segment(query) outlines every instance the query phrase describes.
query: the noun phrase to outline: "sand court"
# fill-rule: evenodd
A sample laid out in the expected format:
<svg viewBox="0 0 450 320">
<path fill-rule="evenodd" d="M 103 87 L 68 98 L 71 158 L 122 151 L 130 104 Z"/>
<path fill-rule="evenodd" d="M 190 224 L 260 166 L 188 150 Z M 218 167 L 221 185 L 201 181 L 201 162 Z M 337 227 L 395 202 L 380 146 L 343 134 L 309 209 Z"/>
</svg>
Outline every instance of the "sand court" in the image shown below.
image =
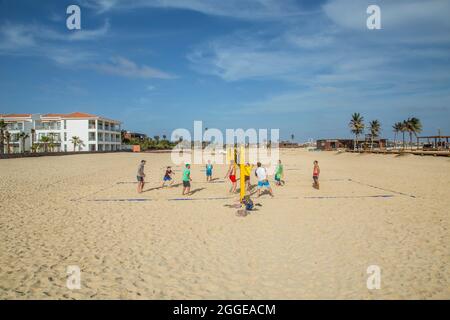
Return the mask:
<svg viewBox="0 0 450 320">
<path fill-rule="evenodd" d="M 0 298 L 92 299 L 125 298 L 137 299 L 210 298 L 226 299 L 379 298 L 449 298 L 450 223 L 448 213 L 449 201 L 450 162 L 444 158 L 420 157 L 396 157 L 385 155 L 336 154 L 331 152 L 315 153 L 298 150 L 282 150 L 281 157 L 285 167 L 286 186 L 275 187 L 270 177 L 275 196 L 272 200 L 267 194 L 253 201 L 262 205 L 246 217 L 237 217 L 235 205 L 239 195 L 229 195 L 230 182 L 225 179 L 226 166 L 215 165 L 213 175 L 216 183 L 206 183 L 204 166 L 192 166 L 192 190 L 197 190 L 192 196 L 181 196 L 181 186 L 160 189 L 165 168 L 170 163 L 170 155 L 121 153 L 26 159 L 2 160 L 0 164 L 0 213 Z M 368 265 L 380 265 L 382 273 L 381 290 L 369 290 L 366 285 Z M 69 290 L 66 285 L 68 265 L 79 265 L 82 275 L 81 290 Z M 146 172 L 148 181 L 142 194 L 137 194 L 134 180 L 140 159 L 147 160 Z M 311 176 L 313 160 L 318 160 L 322 170 L 320 191 L 313 189 Z M 173 166 L 176 172 L 174 185 L 179 185 L 181 179 L 181 167 Z M 252 172 L 252 184 L 257 182 Z"/>
<path fill-rule="evenodd" d="M 179 193 L 180 182 L 179 182 L 170 187 L 146 187 L 143 192 L 142 196 L 136 197 L 136 192 L 131 186 L 137 185 L 138 182 L 120 181 L 108 187 L 102 188 L 92 194 L 84 196 L 79 199 L 71 199 L 71 201 L 157 201 L 192 200 L 227 200 L 232 199 L 237 200 L 236 196 L 231 195 L 227 197 L 206 197 L 196 196 L 196 194 L 208 188 L 208 193 L 223 194 L 225 186 L 221 185 L 227 182 L 219 179 L 212 182 L 194 182 L 201 187 L 192 189 L 193 195 L 188 198 L 184 197 L 176 197 Z M 328 186 L 322 190 L 319 196 L 315 190 L 311 189 L 311 184 L 306 181 L 299 183 L 294 182 L 288 185 L 298 187 L 300 196 L 295 196 L 287 197 L 282 194 L 272 199 L 274 201 L 286 199 L 329 199 L 362 198 L 389 198 L 397 196 L 402 196 L 415 198 L 415 196 L 392 190 L 388 190 L 381 187 L 366 184 L 350 179 L 331 179 L 322 181 Z M 255 197 L 256 186 L 253 186 L 250 193 Z"/>
</svg>

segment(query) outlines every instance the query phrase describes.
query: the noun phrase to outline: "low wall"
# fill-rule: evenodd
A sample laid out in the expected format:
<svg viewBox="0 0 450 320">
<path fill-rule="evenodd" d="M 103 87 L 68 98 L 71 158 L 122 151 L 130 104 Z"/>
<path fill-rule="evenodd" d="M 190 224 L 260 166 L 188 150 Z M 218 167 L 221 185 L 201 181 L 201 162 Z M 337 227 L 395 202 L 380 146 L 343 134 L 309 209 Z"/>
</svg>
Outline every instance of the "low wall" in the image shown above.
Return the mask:
<svg viewBox="0 0 450 320">
<path fill-rule="evenodd" d="M 91 151 L 69 152 L 48 152 L 26 153 L 18 153 L 4 154 L 0 154 L 0 159 L 6 159 L 27 158 L 33 157 L 54 156 L 78 155 L 87 154 L 96 154 L 113 153 L 130 152 L 132 151 L 124 150 L 119 150 L 115 151 Z"/>
<path fill-rule="evenodd" d="M 390 151 L 384 150 L 371 150 L 373 151 L 367 150 L 346 150 L 346 152 L 357 153 L 364 153 L 385 154 L 408 154 L 424 156 L 428 155 L 429 156 L 437 156 L 450 157 L 450 151 L 432 151 L 412 150 L 414 151 L 408 150 L 388 150 Z"/>
</svg>

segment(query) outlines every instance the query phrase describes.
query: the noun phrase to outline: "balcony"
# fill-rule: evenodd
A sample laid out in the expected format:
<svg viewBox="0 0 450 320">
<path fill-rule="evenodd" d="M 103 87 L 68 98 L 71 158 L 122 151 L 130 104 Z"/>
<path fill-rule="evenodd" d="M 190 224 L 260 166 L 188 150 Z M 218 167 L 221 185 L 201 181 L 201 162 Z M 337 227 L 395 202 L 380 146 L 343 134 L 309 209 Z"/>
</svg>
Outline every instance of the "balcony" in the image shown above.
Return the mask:
<svg viewBox="0 0 450 320">
<path fill-rule="evenodd" d="M 58 124 L 47 124 L 43 123 L 45 124 L 36 125 L 35 128 L 37 130 L 61 130 L 61 126 L 58 122 Z"/>
<path fill-rule="evenodd" d="M 22 131 L 23 129 L 23 124 L 19 124 L 15 123 L 16 124 L 7 124 L 6 130 L 11 131 Z"/>
</svg>

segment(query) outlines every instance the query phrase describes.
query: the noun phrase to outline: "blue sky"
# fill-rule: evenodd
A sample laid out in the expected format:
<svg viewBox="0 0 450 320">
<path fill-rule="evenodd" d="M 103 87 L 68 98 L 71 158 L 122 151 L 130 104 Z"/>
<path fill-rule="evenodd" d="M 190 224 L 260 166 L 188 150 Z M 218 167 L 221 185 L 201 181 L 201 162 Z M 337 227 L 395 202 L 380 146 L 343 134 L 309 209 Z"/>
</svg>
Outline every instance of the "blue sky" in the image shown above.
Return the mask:
<svg viewBox="0 0 450 320">
<path fill-rule="evenodd" d="M 0 113 L 28 112 L 35 113 L 82 111 L 122 120 L 126 129 L 154 135 L 170 134 L 174 128 L 192 128 L 194 120 L 202 120 L 208 128 L 280 128 L 281 139 L 288 139 L 293 132 L 298 142 L 312 138 L 349 137 L 348 121 L 352 112 L 361 112 L 367 122 L 374 119 L 382 121 L 383 136 L 392 137 L 391 125 L 414 115 L 422 120 L 425 134 L 450 133 L 450 2 L 443 0 L 405 0 L 373 1 L 333 0 L 324 1 L 264 0 L 82 0 L 64 1 L 0 0 Z M 71 31 L 66 28 L 66 8 L 71 4 L 80 5 L 82 14 L 82 31 Z M 381 9 L 382 30 L 367 30 L 366 25 L 368 4 L 378 4 Z"/>
</svg>

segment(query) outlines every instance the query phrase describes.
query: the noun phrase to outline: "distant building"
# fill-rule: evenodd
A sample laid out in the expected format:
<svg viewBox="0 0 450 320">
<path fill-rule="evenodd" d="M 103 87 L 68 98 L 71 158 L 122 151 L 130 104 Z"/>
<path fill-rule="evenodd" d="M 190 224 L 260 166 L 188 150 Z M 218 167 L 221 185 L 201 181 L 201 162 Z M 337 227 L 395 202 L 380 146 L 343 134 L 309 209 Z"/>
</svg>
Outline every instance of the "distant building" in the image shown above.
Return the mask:
<svg viewBox="0 0 450 320">
<path fill-rule="evenodd" d="M 299 144 L 294 142 L 286 141 L 282 141 L 280 142 L 279 143 L 279 147 L 282 148 L 298 148 L 299 146 Z"/>
<path fill-rule="evenodd" d="M 124 135 L 124 139 L 130 140 L 132 139 L 145 140 L 147 137 L 147 135 L 142 133 L 138 133 L 127 131 Z"/>
<path fill-rule="evenodd" d="M 121 149 L 121 122 L 86 113 L 75 112 L 68 114 L 47 114 L 43 115 L 33 114 L 18 114 L 0 115 L 0 119 L 4 120 L 7 124 L 7 130 L 11 135 L 12 151 L 17 152 L 30 151 L 32 144 L 41 144 L 42 137 L 48 137 L 52 141 L 53 151 L 115 151 Z M 20 150 L 20 142 L 17 135 L 23 132 L 29 136 L 25 139 L 24 150 Z M 75 150 L 71 140 L 75 136 L 79 137 L 82 142 Z"/>
<path fill-rule="evenodd" d="M 6 124 L 6 131 L 10 134 L 9 143 L 10 152 L 15 153 L 26 151 L 29 151 L 31 147 L 31 133 L 33 128 L 36 121 L 40 119 L 40 116 L 36 114 L 0 114 L 0 120 L 3 120 Z M 24 145 L 22 145 L 18 135 L 23 132 L 28 135 L 28 138 L 24 139 Z M 6 142 L 4 146 L 6 152 L 7 144 L 6 146 Z M 24 148 L 24 150 L 20 149 Z"/>
<path fill-rule="evenodd" d="M 355 141 L 354 139 L 318 139 L 317 142 L 317 149 L 325 151 L 331 151 L 341 149 L 354 149 L 354 145 Z M 357 141 L 357 149 L 369 149 L 372 143 L 371 139 L 366 137 L 366 139 Z M 384 149 L 387 143 L 387 139 L 374 138 L 373 143 L 373 148 L 378 149 Z"/>
</svg>

